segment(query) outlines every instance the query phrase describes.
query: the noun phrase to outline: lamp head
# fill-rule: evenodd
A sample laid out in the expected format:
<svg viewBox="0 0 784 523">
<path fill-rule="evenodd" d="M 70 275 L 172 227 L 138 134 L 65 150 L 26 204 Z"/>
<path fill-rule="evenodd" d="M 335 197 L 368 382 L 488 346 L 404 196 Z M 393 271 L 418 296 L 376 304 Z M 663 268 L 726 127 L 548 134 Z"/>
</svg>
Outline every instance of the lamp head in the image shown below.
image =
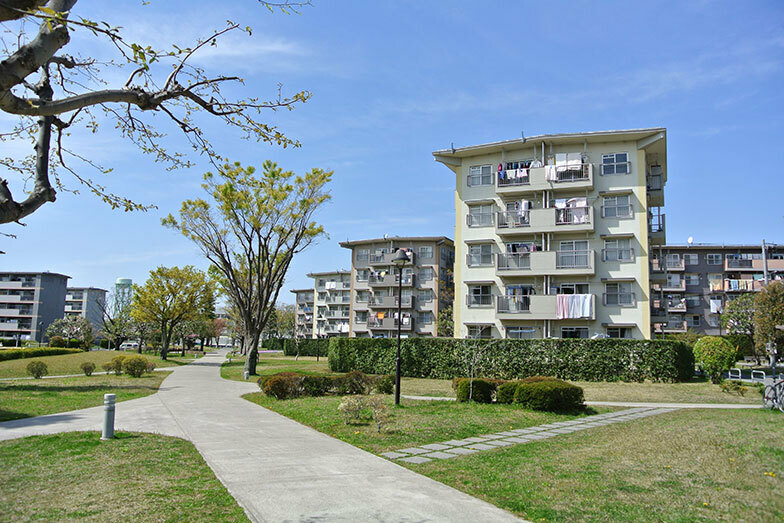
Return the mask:
<svg viewBox="0 0 784 523">
<path fill-rule="evenodd" d="M 398 249 L 394 254 L 391 261 L 397 266 L 400 267 L 404 266 L 406 263 L 410 262 L 410 259 L 406 252 L 402 249 Z"/>
</svg>

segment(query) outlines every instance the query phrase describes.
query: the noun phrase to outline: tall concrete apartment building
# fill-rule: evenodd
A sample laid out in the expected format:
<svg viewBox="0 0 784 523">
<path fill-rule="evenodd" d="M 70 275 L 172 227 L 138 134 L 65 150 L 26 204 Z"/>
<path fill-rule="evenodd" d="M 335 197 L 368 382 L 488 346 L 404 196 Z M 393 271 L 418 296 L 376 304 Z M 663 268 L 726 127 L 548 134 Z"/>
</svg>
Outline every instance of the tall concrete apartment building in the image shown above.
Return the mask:
<svg viewBox="0 0 784 523">
<path fill-rule="evenodd" d="M 63 318 L 68 276 L 56 273 L 42 272 L 1 272 L 0 277 L 0 338 L 27 340 L 44 341 L 46 329 L 54 320 Z"/>
<path fill-rule="evenodd" d="M 314 312 L 314 302 L 315 292 L 314 288 L 303 288 L 290 291 L 295 294 L 295 312 L 296 316 L 295 323 L 295 337 L 300 338 L 313 338 Z"/>
<path fill-rule="evenodd" d="M 766 258 L 763 262 L 762 245 L 699 245 L 667 245 L 655 250 L 652 255 L 651 278 L 654 283 L 652 322 L 655 334 L 685 332 L 689 330 L 705 334 L 721 334 L 720 315 L 728 302 L 745 293 L 758 292 L 763 288 L 766 272 L 769 281 L 784 279 L 784 246 L 771 246 L 766 249 Z"/>
<path fill-rule="evenodd" d="M 340 246 L 351 250 L 352 267 L 351 272 L 350 337 L 391 337 L 396 335 L 399 321 L 402 336 L 410 337 L 437 336 L 437 318 L 440 311 L 451 304 L 453 283 L 454 243 L 450 238 L 441 237 L 394 237 L 342 242 Z M 398 249 L 406 249 L 411 260 L 402 270 L 402 293 L 398 296 L 399 279 L 398 270 L 391 261 L 394 254 Z M 402 313 L 398 319 L 398 299 Z"/>
<path fill-rule="evenodd" d="M 649 257 L 654 247 L 665 243 L 664 188 L 667 177 L 666 128 L 542 135 L 433 152 L 434 158 L 456 174 L 455 209 L 455 336 L 507 338 L 590 337 L 597 335 L 631 338 L 651 338 L 651 288 Z"/>
<path fill-rule="evenodd" d="M 89 287 L 68 287 L 65 299 L 65 305 L 64 310 L 65 316 L 81 316 L 90 321 L 96 331 L 100 330 L 103 324 L 103 312 L 106 302 L 106 295 L 107 291 L 104 289 Z"/>
</svg>

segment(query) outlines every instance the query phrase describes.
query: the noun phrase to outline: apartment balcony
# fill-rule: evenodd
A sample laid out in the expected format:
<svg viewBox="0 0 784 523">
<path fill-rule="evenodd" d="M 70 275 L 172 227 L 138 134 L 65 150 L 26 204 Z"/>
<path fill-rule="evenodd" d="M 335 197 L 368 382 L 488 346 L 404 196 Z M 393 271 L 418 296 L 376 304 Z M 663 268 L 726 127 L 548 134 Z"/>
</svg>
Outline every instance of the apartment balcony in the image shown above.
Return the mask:
<svg viewBox="0 0 784 523">
<path fill-rule="evenodd" d="M 649 243 L 657 245 L 666 243 L 665 214 L 659 214 L 661 215 L 650 216 L 648 222 Z"/>
<path fill-rule="evenodd" d="M 34 296 L 10 295 L 0 295 L 0 303 L 10 303 L 31 302 L 34 300 Z"/>
<path fill-rule="evenodd" d="M 724 271 L 751 272 L 764 272 L 763 260 L 731 259 L 727 258 L 724 264 L 725 266 Z M 768 270 L 784 271 L 784 260 L 778 259 L 768 259 L 767 264 Z"/>
<path fill-rule="evenodd" d="M 591 250 L 583 251 L 537 251 L 526 253 L 496 254 L 496 275 L 509 277 L 522 276 L 549 275 L 593 275 L 595 271 L 595 251 Z"/>
<path fill-rule="evenodd" d="M 370 254 L 368 258 L 368 265 L 373 266 L 387 266 L 394 265 L 392 259 L 396 253 L 392 252 L 391 253 L 375 254 Z M 415 264 L 415 252 L 409 252 L 409 256 L 411 260 L 410 264 Z"/>
<path fill-rule="evenodd" d="M 687 304 L 685 299 L 681 300 L 675 300 L 667 302 L 667 313 L 685 313 L 687 310 Z"/>
<path fill-rule="evenodd" d="M 379 330 L 398 330 L 398 320 L 391 317 L 386 317 L 382 319 L 373 316 L 369 316 L 367 323 L 367 327 L 370 329 Z M 403 321 L 400 327 L 401 331 L 411 331 L 413 327 L 413 319 L 407 316 L 403 316 Z"/>
<path fill-rule="evenodd" d="M 297 296 L 296 301 L 299 304 L 313 303 L 314 299 L 313 295 L 309 295 L 307 296 Z"/>
<path fill-rule="evenodd" d="M 667 323 L 669 319 L 668 313 L 666 308 L 658 306 L 655 303 L 651 308 L 651 323 L 657 324 Z"/>
<path fill-rule="evenodd" d="M 658 174 L 650 173 L 647 176 L 647 187 L 648 205 L 659 207 L 664 206 L 664 184 L 663 175 L 659 173 Z"/>
<path fill-rule="evenodd" d="M 350 282 L 327 282 L 325 285 L 317 286 L 317 290 L 322 292 L 327 291 L 333 291 L 350 290 L 351 286 Z"/>
<path fill-rule="evenodd" d="M 351 312 L 347 310 L 327 310 L 322 316 L 326 318 L 337 319 L 342 319 L 349 318 Z"/>
<path fill-rule="evenodd" d="M 688 329 L 687 323 L 684 319 L 683 321 L 671 321 L 667 323 L 660 324 L 656 331 L 658 333 L 685 333 Z"/>
<path fill-rule="evenodd" d="M 504 296 L 496 296 L 496 315 L 499 320 L 554 320 L 559 319 L 557 311 L 557 295 L 531 295 L 527 296 L 516 296 L 512 297 Z M 580 317 L 579 319 L 595 320 L 595 304 L 595 295 L 591 295 L 591 309 L 593 313 L 591 317 Z"/>
<path fill-rule="evenodd" d="M 372 287 L 398 287 L 399 275 L 390 273 L 383 276 L 379 276 L 371 275 L 368 280 L 368 284 Z M 402 287 L 411 287 L 414 283 L 414 275 L 403 275 Z"/>
<path fill-rule="evenodd" d="M 14 309 L 0 308 L 0 316 L 21 316 L 23 315 L 21 310 L 19 309 Z M 31 313 L 29 313 L 25 315 L 31 315 Z"/>
<path fill-rule="evenodd" d="M 370 308 L 398 308 L 398 298 L 395 296 L 384 296 L 382 297 L 376 297 L 372 298 L 367 302 Z M 403 296 L 401 304 L 401 308 L 409 308 L 413 307 L 413 296 Z"/>
<path fill-rule="evenodd" d="M 520 234 L 536 234 L 548 232 L 590 232 L 594 230 L 594 216 L 593 207 L 582 207 L 533 209 L 521 212 L 517 211 L 501 211 L 496 213 L 496 233 L 502 236 Z"/>
<path fill-rule="evenodd" d="M 745 292 L 758 292 L 762 290 L 764 286 L 764 282 L 762 280 L 740 279 L 724 279 L 724 291 L 732 293 L 736 292 L 740 293 Z"/>
<path fill-rule="evenodd" d="M 681 280 L 678 282 L 666 281 L 660 284 L 654 284 L 653 287 L 654 291 L 672 292 L 681 293 L 686 291 L 686 287 L 685 280 Z"/>
<path fill-rule="evenodd" d="M 81 313 L 85 310 L 81 307 L 79 307 L 66 305 L 64 308 L 65 313 L 66 312 L 72 312 Z"/>
<path fill-rule="evenodd" d="M 25 289 L 30 289 L 35 287 L 35 281 L 29 281 L 31 282 L 23 281 L 0 281 L 0 289 L 10 290 Z"/>
<path fill-rule="evenodd" d="M 500 195 L 519 195 L 540 192 L 546 190 L 552 191 L 563 190 L 586 189 L 592 190 L 594 185 L 593 164 L 589 163 L 583 163 L 581 168 L 568 170 L 556 168 L 555 179 L 551 181 L 546 179 L 546 171 L 545 167 L 516 170 L 507 170 L 503 178 L 496 176 L 496 192 Z"/>
<path fill-rule="evenodd" d="M 657 258 L 651 259 L 651 271 L 654 272 L 674 272 L 681 272 L 685 270 L 685 260 L 681 258 L 682 259 L 676 260 L 661 260 Z"/>
<path fill-rule="evenodd" d="M 329 296 L 321 302 L 323 303 L 330 304 L 349 304 L 351 299 L 350 296 Z"/>
</svg>

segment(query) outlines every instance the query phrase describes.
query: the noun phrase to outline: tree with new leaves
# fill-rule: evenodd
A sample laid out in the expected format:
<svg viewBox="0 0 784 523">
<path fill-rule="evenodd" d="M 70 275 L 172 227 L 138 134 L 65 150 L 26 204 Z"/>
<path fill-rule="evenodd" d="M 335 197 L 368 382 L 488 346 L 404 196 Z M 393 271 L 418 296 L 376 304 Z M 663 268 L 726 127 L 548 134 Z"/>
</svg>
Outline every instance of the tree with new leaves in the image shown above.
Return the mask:
<svg viewBox="0 0 784 523">
<path fill-rule="evenodd" d="M 756 295 L 755 302 L 754 328 L 755 344 L 757 350 L 765 351 L 768 343 L 772 344 L 773 351 L 770 355 L 775 357 L 784 351 L 784 331 L 775 328 L 784 324 L 784 281 L 776 281 L 768 284 Z"/>
<path fill-rule="evenodd" d="M 78 0 L 0 0 L 0 20 L 4 30 L 0 35 L 0 112 L 13 124 L 0 132 L 0 142 L 22 141 L 31 144 L 31 154 L 25 157 L 0 157 L 0 166 L 17 177 L 25 196 L 13 195 L 8 180 L 0 178 L 0 224 L 18 222 L 48 202 L 55 202 L 57 190 L 77 191 L 63 179 L 66 174 L 114 208 L 144 210 L 153 207 L 114 193 L 84 171 L 91 170 L 103 176 L 113 170 L 90 159 L 88 152 L 78 148 L 74 135 L 116 131 L 118 140 L 127 140 L 170 170 L 192 165 L 187 154 L 193 151 L 217 165 L 225 161 L 213 147 L 202 126 L 205 117 L 217 119 L 228 129 L 235 129 L 242 138 L 284 146 L 300 146 L 262 118 L 267 111 L 290 109 L 308 100 L 310 92 L 302 91 L 283 96 L 281 90 L 267 101 L 255 96 L 235 97 L 244 80 L 230 72 L 209 72 L 193 63 L 207 47 L 219 45 L 228 33 L 243 32 L 252 37 L 251 28 L 231 21 L 187 45 L 156 49 L 146 43 L 129 41 L 120 25 L 92 19 Z M 259 2 L 268 8 L 290 11 L 310 2 Z M 171 129 L 182 133 L 183 140 L 178 144 L 166 135 Z M 226 60 L 221 70 L 239 66 Z M 110 60 L 102 57 L 114 53 Z M 117 13 L 127 12 L 118 7 Z"/>
<path fill-rule="evenodd" d="M 150 272 L 150 276 L 143 286 L 134 285 L 134 292 L 131 315 L 136 321 L 153 323 L 161 330 L 161 359 L 166 359 L 173 333 L 179 325 L 185 322 L 202 318 L 207 304 L 212 302 L 214 294 L 214 283 L 208 279 L 205 273 L 191 266 L 181 267 L 160 267 Z"/>
<path fill-rule="evenodd" d="M 728 334 L 734 334 L 747 336 L 753 345 L 754 339 L 754 326 L 755 304 L 756 297 L 754 293 L 744 293 L 727 303 L 720 318 L 721 326 L 726 330 Z"/>
<path fill-rule="evenodd" d="M 100 331 L 101 335 L 107 339 L 115 350 L 119 348 L 122 343 L 133 335 L 133 322 L 131 318 L 131 310 L 130 303 L 126 303 L 114 293 L 110 293 L 107 300 L 98 303 L 102 313 L 102 325 Z M 141 352 L 141 344 L 138 351 Z"/>
<path fill-rule="evenodd" d="M 295 338 L 296 318 L 296 309 L 294 304 L 284 304 L 278 306 L 276 309 L 276 317 L 277 321 L 278 335 L 285 338 Z"/>
<path fill-rule="evenodd" d="M 223 166 L 216 174 L 206 173 L 203 187 L 210 199 L 185 200 L 176 219 L 171 214 L 163 220 L 164 225 L 179 231 L 194 242 L 213 265 L 216 279 L 235 310 L 242 328 L 243 347 L 247 355 L 245 369 L 254 375 L 258 356 L 258 340 L 270 318 L 292 259 L 325 233 L 323 227 L 314 221 L 314 213 L 331 197 L 326 187 L 334 173 L 315 168 L 301 175 L 281 169 L 275 162 L 265 161 L 259 174 L 253 167 L 244 167 L 238 163 Z"/>
</svg>

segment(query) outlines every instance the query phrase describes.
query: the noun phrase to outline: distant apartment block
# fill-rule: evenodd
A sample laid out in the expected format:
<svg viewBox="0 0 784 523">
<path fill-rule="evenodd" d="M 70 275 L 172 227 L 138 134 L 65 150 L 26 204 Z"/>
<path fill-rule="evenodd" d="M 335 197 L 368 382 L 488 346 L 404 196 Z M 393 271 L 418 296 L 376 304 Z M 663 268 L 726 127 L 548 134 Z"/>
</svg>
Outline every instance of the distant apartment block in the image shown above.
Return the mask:
<svg viewBox="0 0 784 523">
<path fill-rule="evenodd" d="M 436 320 L 440 311 L 452 304 L 453 290 L 454 244 L 450 238 L 440 237 L 394 237 L 342 242 L 341 246 L 351 250 L 352 266 L 350 280 L 351 287 L 348 311 L 350 315 L 350 337 L 395 337 L 399 324 L 402 337 L 437 336 Z M 391 260 L 395 252 L 405 248 L 411 260 L 402 270 L 402 290 L 398 296 L 398 289 L 401 281 L 397 269 Z M 398 318 L 398 304 L 402 312 Z"/>
<path fill-rule="evenodd" d="M 0 272 L 0 338 L 15 338 L 22 340 L 44 341 L 46 328 L 55 320 L 63 318 L 68 276 L 50 272 Z"/>
<path fill-rule="evenodd" d="M 769 281 L 784 279 L 784 246 L 769 246 L 766 250 L 766 258 L 763 262 L 761 245 L 699 245 L 666 245 L 653 251 L 651 263 L 651 280 L 653 285 L 652 306 L 652 321 L 655 334 L 685 332 L 689 330 L 711 335 L 727 333 L 720 328 L 720 316 L 728 302 L 745 293 L 759 292 L 764 286 L 766 268 Z"/>
<path fill-rule="evenodd" d="M 651 338 L 650 251 L 665 242 L 664 187 L 667 177 L 666 128 L 648 129 L 543 135 L 433 152 L 434 159 L 449 168 L 456 175 L 455 282 L 454 328 L 456 337 L 530 338 L 586 338 L 596 336 Z"/>
<path fill-rule="evenodd" d="M 318 338 L 341 336 L 348 337 L 350 332 L 350 312 L 351 292 L 350 271 L 327 272 L 311 273 L 307 275 L 314 279 L 314 296 L 313 307 L 315 311 L 315 316 L 313 324 L 313 337 Z"/>
<path fill-rule="evenodd" d="M 97 333 L 102 328 L 103 322 L 103 313 L 106 302 L 106 295 L 107 291 L 104 289 L 89 287 L 68 287 L 65 299 L 65 305 L 64 312 L 65 316 L 81 316 L 90 321 Z"/>
<path fill-rule="evenodd" d="M 296 316 L 295 325 L 295 337 L 300 338 L 313 338 L 315 312 L 314 307 L 314 300 L 315 292 L 314 288 L 308 288 L 306 289 L 295 289 L 290 292 L 295 293 L 295 312 Z"/>
</svg>

